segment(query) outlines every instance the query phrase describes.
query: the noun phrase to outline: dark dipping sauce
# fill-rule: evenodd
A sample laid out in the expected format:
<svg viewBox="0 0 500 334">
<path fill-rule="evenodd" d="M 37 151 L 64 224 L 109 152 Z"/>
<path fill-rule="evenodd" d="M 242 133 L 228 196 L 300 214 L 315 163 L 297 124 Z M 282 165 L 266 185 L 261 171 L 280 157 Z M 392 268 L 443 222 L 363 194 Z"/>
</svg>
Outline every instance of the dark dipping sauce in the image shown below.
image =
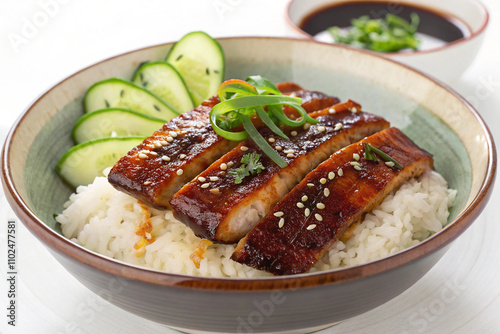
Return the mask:
<svg viewBox="0 0 500 334">
<path fill-rule="evenodd" d="M 388 14 L 393 14 L 403 18 L 409 22 L 411 21 L 410 14 L 414 13 L 418 14 L 420 18 L 420 23 L 418 29 L 418 33 L 428 35 L 444 42 L 443 44 L 449 43 L 460 39 L 470 35 L 470 29 L 461 21 L 457 18 L 445 13 L 441 13 L 429 8 L 413 6 L 392 2 L 365 1 L 343 2 L 327 7 L 325 7 L 307 16 L 299 25 L 303 31 L 313 36 L 325 31 L 328 28 L 332 26 L 338 26 L 342 28 L 351 26 L 351 20 L 368 14 L 372 19 L 384 18 Z"/>
</svg>

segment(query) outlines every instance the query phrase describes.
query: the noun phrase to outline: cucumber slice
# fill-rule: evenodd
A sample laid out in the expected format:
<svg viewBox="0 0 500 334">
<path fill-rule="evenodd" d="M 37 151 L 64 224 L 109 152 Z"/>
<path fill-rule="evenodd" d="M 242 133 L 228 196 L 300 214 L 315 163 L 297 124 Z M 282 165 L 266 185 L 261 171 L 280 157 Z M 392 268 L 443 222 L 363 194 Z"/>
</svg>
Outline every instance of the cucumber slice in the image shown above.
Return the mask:
<svg viewBox="0 0 500 334">
<path fill-rule="evenodd" d="M 83 102 L 85 111 L 89 113 L 98 110 L 108 108 L 122 108 L 132 110 L 167 121 L 177 116 L 179 112 L 165 102 L 161 100 L 150 92 L 134 84 L 118 78 L 112 78 L 97 83 L 91 86 L 86 93 Z"/>
<path fill-rule="evenodd" d="M 169 103 L 172 107 L 181 112 L 185 112 L 194 108 L 194 104 L 184 81 L 182 78 L 172 65 L 162 62 L 153 62 L 151 63 L 146 63 L 139 67 L 133 78 L 133 83 L 151 92 L 163 100 Z"/>
<path fill-rule="evenodd" d="M 140 144 L 146 137 L 114 137 L 112 138 L 104 138 L 86 142 L 75 146 L 65 153 L 56 165 L 56 170 L 63 180 L 73 187 L 81 185 L 87 185 L 93 182 L 96 176 L 103 176 L 102 172 L 105 168 L 113 166 L 118 160 L 134 147 Z"/>
<path fill-rule="evenodd" d="M 218 88 L 222 82 L 224 74 L 225 61 L 223 51 L 219 43 L 205 33 L 200 31 L 187 34 L 173 46 L 166 59 L 180 74 L 186 83 L 195 104 L 198 105 L 204 100 L 216 94 Z"/>
<path fill-rule="evenodd" d="M 114 136 L 120 137 L 135 136 L 149 136 L 155 131 L 162 127 L 165 122 L 162 120 L 133 111 L 125 109 L 112 108 L 108 108 L 85 114 L 77 120 L 73 128 L 72 135 L 74 140 L 77 144 L 92 140 Z"/>
</svg>

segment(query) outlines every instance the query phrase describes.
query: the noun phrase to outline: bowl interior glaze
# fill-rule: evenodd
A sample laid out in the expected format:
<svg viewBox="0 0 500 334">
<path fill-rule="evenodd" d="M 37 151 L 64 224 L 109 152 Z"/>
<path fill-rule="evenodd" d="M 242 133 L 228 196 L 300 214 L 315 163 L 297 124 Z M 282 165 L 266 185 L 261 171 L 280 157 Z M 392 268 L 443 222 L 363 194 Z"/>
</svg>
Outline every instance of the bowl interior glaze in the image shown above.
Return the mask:
<svg viewBox="0 0 500 334">
<path fill-rule="evenodd" d="M 275 291 L 286 291 L 288 300 L 258 331 L 267 332 L 304 332 L 342 320 L 369 310 L 395 297 L 413 284 L 429 270 L 444 253 L 448 245 L 470 225 L 485 206 L 491 192 L 496 170 L 496 152 L 491 134 L 476 111 L 455 93 L 418 72 L 379 56 L 357 50 L 304 40 L 260 37 L 219 39 L 227 58 L 226 78 L 245 78 L 250 75 L 260 74 L 275 82 L 294 81 L 306 88 L 338 96 L 341 100 L 352 99 L 362 104 L 363 110 L 381 115 L 401 129 L 420 146 L 434 154 L 436 170 L 446 178 L 450 187 L 459 191 L 446 227 L 417 246 L 383 259 L 359 266 L 316 273 L 260 279 L 211 279 L 165 273 L 129 265 L 91 252 L 62 237 L 52 214 L 60 212 L 73 190 L 61 181 L 54 170 L 57 161 L 72 145 L 71 130 L 75 120 L 83 114 L 82 96 L 93 83 L 111 77 L 130 79 L 140 62 L 164 59 L 172 44 L 160 45 L 130 52 L 98 63 L 74 74 L 50 89 L 32 104 L 18 120 L 9 134 L 2 155 L 2 179 L 7 199 L 27 228 L 45 244 L 59 261 L 79 280 L 96 293 L 108 290 L 107 283 L 117 278 L 126 280 L 128 288 L 119 293 L 111 292 L 115 304 L 138 315 L 187 331 L 231 332 L 237 330 L 236 318 L 253 313 L 255 300 Z M 294 323 L 289 320 L 292 314 L 300 315 Z M 222 309 L 206 307 L 209 303 L 218 305 Z M 165 303 L 165 300 L 177 300 L 177 304 Z"/>
</svg>

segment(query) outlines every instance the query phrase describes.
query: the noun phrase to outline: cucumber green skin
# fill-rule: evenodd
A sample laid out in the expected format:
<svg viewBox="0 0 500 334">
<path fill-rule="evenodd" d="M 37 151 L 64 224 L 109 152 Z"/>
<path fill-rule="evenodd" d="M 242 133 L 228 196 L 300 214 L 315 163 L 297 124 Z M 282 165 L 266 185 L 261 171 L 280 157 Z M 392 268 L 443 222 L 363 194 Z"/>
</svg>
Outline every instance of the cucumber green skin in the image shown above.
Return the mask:
<svg viewBox="0 0 500 334">
<path fill-rule="evenodd" d="M 83 100 L 84 109 L 87 113 L 106 108 L 115 107 L 129 109 L 154 117 L 167 121 L 179 115 L 179 112 L 165 102 L 160 99 L 150 92 L 130 82 L 117 78 L 112 78 L 95 83 L 89 88 L 86 93 Z M 100 89 L 109 89 L 118 96 L 118 100 L 114 101 L 110 98 L 108 99 L 101 95 Z M 126 104 L 126 108 L 119 103 L 130 101 L 125 99 L 132 95 L 136 99 L 134 108 Z M 148 104 L 136 101 L 142 99 Z M 125 97 L 121 98 L 121 92 L 124 92 Z"/>
<path fill-rule="evenodd" d="M 135 73 L 132 80 L 133 83 L 149 91 L 164 101 L 172 105 L 177 111 L 184 112 L 191 110 L 195 107 L 190 93 L 189 92 L 185 82 L 182 77 L 172 65 L 165 62 L 146 62 L 139 67 Z M 169 76 L 172 77 L 170 81 L 165 81 L 161 76 L 165 77 Z M 166 89 L 170 94 L 165 94 Z M 147 86 L 144 81 L 148 82 Z"/>
<path fill-rule="evenodd" d="M 85 114 L 77 120 L 73 128 L 72 133 L 73 140 L 77 144 L 92 140 L 109 137 L 112 131 L 116 132 L 118 137 L 137 136 L 149 136 L 156 130 L 162 127 L 165 122 L 163 120 L 149 116 L 133 111 L 127 109 L 113 108 L 108 108 Z"/>
<path fill-rule="evenodd" d="M 218 88 L 222 82 L 225 73 L 225 58 L 223 50 L 220 44 L 214 39 L 202 31 L 196 31 L 187 34 L 173 46 L 166 58 L 166 62 L 171 64 L 181 75 L 186 83 L 187 86 L 196 105 L 198 105 L 204 100 L 209 98 L 217 93 Z M 206 60 L 207 54 L 212 51 L 214 51 L 213 56 L 219 58 L 217 64 L 219 72 L 217 75 L 210 69 L 210 75 L 214 76 L 210 83 L 211 87 L 206 95 L 198 98 L 193 93 L 193 86 L 189 76 L 180 69 L 178 65 L 179 60 L 177 59 L 180 55 L 189 54 L 189 55 L 196 54 L 200 55 L 200 59 Z M 198 50 L 200 38 L 208 43 L 212 49 L 206 49 Z M 198 81 L 198 77 L 193 81 Z"/>
<path fill-rule="evenodd" d="M 64 154 L 58 162 L 55 169 L 61 178 L 69 185 L 74 188 L 80 185 L 87 185 L 93 182 L 96 176 L 102 176 L 102 170 L 107 167 L 111 167 L 115 163 L 123 156 L 133 148 L 141 143 L 146 137 L 114 137 L 112 138 L 104 138 L 82 143 L 73 147 Z M 113 154 L 113 157 L 104 163 L 97 161 L 104 154 Z"/>
</svg>

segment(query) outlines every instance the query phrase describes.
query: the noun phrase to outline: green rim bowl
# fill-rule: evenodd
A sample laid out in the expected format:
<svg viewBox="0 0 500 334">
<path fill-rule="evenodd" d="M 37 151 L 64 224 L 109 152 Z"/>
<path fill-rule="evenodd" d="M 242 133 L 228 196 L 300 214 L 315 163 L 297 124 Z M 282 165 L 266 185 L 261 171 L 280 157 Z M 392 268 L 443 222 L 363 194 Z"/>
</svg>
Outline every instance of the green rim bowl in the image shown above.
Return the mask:
<svg viewBox="0 0 500 334">
<path fill-rule="evenodd" d="M 436 168 L 459 193 L 448 223 L 443 230 L 416 246 L 386 258 L 355 267 L 290 276 L 255 279 L 230 279 L 202 278 L 156 271 L 131 265 L 88 251 L 62 236 L 52 214 L 60 211 L 72 190 L 63 183 L 54 172 L 55 163 L 71 145 L 71 129 L 76 119 L 83 114 L 81 99 L 87 88 L 96 82 L 111 77 L 130 79 L 137 66 L 144 61 L 163 60 L 173 43 L 144 48 L 108 59 L 77 72 L 51 88 L 32 104 L 16 122 L 8 136 L 2 152 L 2 179 L 7 199 L 21 221 L 52 253 L 57 260 L 83 284 L 112 303 L 135 314 L 187 332 L 305 332 L 319 329 L 370 310 L 394 298 L 413 285 L 441 258 L 450 244 L 473 223 L 488 202 L 496 173 L 496 151 L 492 136 L 478 113 L 457 94 L 421 73 L 387 59 L 361 51 L 307 40 L 260 37 L 220 38 L 226 57 L 226 78 L 244 78 L 249 75 L 260 74 L 274 81 L 294 81 L 306 88 L 339 96 L 341 100 L 352 99 L 362 104 L 365 111 L 381 115 L 408 134 L 414 141 L 434 155 Z"/>
</svg>

